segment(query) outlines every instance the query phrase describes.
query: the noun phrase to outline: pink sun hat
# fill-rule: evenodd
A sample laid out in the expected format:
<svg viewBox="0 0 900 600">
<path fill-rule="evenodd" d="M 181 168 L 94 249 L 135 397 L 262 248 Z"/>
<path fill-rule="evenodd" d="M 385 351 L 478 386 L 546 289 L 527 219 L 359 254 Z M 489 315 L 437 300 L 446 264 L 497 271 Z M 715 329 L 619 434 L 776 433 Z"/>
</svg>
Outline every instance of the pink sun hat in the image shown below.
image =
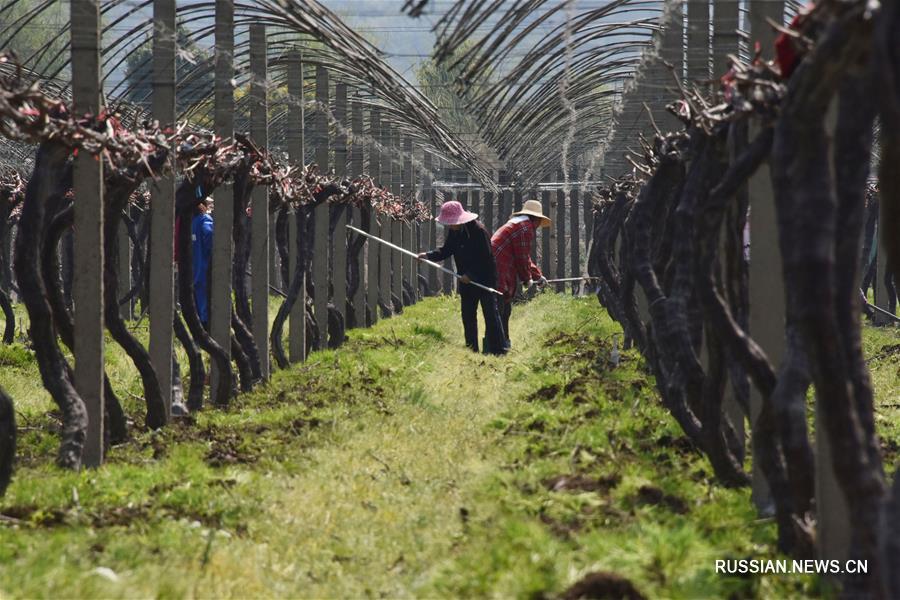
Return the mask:
<svg viewBox="0 0 900 600">
<path fill-rule="evenodd" d="M 475 220 L 479 216 L 475 213 L 469 212 L 464 209 L 460 202 L 456 201 L 449 201 L 442 204 L 439 215 L 435 220 L 444 225 L 461 225 Z"/>
</svg>

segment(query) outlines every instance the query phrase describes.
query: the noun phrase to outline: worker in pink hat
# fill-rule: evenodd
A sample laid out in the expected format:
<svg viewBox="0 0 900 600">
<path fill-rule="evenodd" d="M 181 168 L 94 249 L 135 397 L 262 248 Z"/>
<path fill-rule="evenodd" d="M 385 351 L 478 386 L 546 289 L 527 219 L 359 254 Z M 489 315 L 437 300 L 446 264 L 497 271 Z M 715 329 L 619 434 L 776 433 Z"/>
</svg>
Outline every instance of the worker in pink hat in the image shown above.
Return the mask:
<svg viewBox="0 0 900 600">
<path fill-rule="evenodd" d="M 457 272 L 460 276 L 458 289 L 461 301 L 461 309 L 466 345 L 474 351 L 479 351 L 478 338 L 477 310 L 480 303 L 486 327 L 485 353 L 505 354 L 504 336 L 495 294 L 470 284 L 475 282 L 491 288 L 497 284 L 497 274 L 489 234 L 482 224 L 477 221 L 478 214 L 466 211 L 459 201 L 448 201 L 443 204 L 436 220 L 447 228 L 442 247 L 436 250 L 420 253 L 417 258 L 438 262 L 453 256 Z"/>
</svg>

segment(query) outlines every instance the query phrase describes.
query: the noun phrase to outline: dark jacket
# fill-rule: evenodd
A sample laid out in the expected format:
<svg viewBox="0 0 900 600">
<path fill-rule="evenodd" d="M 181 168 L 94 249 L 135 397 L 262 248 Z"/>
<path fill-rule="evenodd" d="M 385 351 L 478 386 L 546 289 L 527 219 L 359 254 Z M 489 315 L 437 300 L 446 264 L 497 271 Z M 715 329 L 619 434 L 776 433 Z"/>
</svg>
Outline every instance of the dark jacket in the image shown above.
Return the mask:
<svg viewBox="0 0 900 600">
<path fill-rule="evenodd" d="M 455 261 L 457 272 L 461 275 L 468 275 L 472 281 L 491 287 L 496 286 L 497 276 L 496 267 L 491 247 L 490 235 L 479 221 L 471 221 L 458 230 L 446 229 L 444 243 L 442 247 L 426 254 L 429 261 L 442 261 L 452 256 Z"/>
</svg>

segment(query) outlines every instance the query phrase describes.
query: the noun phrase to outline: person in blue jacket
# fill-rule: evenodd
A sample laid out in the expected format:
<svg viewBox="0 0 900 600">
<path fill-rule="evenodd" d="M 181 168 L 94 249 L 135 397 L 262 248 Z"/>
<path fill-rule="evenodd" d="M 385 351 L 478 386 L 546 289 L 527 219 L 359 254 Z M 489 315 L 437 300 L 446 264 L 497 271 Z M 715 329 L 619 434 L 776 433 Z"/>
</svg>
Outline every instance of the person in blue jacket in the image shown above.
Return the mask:
<svg viewBox="0 0 900 600">
<path fill-rule="evenodd" d="M 191 225 L 192 257 L 194 296 L 199 318 L 203 325 L 208 329 L 210 293 L 209 285 L 210 279 L 210 269 L 214 223 L 210 210 L 210 198 L 203 198 L 198 204 Z"/>
</svg>

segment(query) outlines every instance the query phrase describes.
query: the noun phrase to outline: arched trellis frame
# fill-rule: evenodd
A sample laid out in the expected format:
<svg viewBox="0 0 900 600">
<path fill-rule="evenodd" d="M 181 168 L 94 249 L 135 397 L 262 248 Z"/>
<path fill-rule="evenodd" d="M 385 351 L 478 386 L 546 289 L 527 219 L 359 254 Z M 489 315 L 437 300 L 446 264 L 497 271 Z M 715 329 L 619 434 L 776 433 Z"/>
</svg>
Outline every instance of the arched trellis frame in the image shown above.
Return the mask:
<svg viewBox="0 0 900 600">
<path fill-rule="evenodd" d="M 345 83 L 368 92 L 368 105 L 381 107 L 386 124 L 409 136 L 433 154 L 464 169 L 488 186 L 494 185 L 491 178 L 468 148 L 442 123 L 435 106 L 382 60 L 379 51 L 341 21 L 339 17 L 314 1 L 258 0 L 235 4 L 235 28 L 239 33 L 234 50 L 235 82 L 238 87 L 249 82 L 249 38 L 243 34 L 243 27 L 255 23 L 265 24 L 273 30 L 268 51 L 272 71 L 268 85 L 279 86 L 285 83 L 287 76 L 277 60 L 304 40 L 318 42 L 318 47 L 304 47 L 304 63 L 325 65 Z M 103 70 L 107 75 L 121 68 L 129 58 L 151 43 L 154 21 L 144 21 L 113 39 L 112 32 L 129 18 L 152 6 L 152 0 L 143 0 L 108 22 L 104 27 L 105 41 L 102 51 Z M 214 68 L 213 60 L 199 60 L 179 83 L 179 91 L 191 93 L 193 102 L 182 111 L 182 117 L 195 117 L 203 107 L 211 105 L 213 90 L 198 85 Z M 186 42 L 199 45 L 212 40 L 214 33 L 215 2 L 200 2 L 177 7 L 177 22 L 198 21 L 209 23 L 188 33 Z M 28 57 L 22 57 L 23 65 L 62 64 L 53 72 L 41 74 L 57 81 L 67 65 L 68 44 L 61 46 L 56 42 L 48 42 Z M 36 18 L 53 4 L 45 1 L 0 31 L 0 38 L 6 43 L 14 40 L 19 29 Z M 123 80 L 108 89 L 108 100 L 120 110 L 131 89 Z M 273 140 L 278 140 L 286 104 L 272 111 Z M 249 113 L 245 108 L 249 98 L 242 98 L 236 107 L 236 128 L 248 124 L 239 117 Z M 105 16 L 125 4 L 125 0 L 113 0 L 102 4 L 101 11 Z M 61 83 L 59 92 L 66 97 L 68 90 L 68 83 Z M 0 13 L 10 8 L 15 0 L 0 7 Z M 67 38 L 68 26 L 63 26 L 60 37 Z M 138 68 L 148 66 L 138 62 Z"/>
<path fill-rule="evenodd" d="M 645 0 L 615 0 L 599 6 L 581 7 L 574 1 L 526 0 L 510 3 L 456 2 L 439 20 L 434 28 L 439 36 L 434 58 L 447 64 L 457 77 L 457 91 L 472 109 L 484 139 L 506 163 L 521 173 L 522 184 L 534 183 L 556 168 L 568 174 L 576 160 L 596 153 L 612 134 L 618 101 L 625 86 L 637 74 L 643 55 L 656 44 L 664 10 L 661 2 Z M 414 16 L 426 8 L 426 2 L 408 2 L 405 9 Z"/>
</svg>

